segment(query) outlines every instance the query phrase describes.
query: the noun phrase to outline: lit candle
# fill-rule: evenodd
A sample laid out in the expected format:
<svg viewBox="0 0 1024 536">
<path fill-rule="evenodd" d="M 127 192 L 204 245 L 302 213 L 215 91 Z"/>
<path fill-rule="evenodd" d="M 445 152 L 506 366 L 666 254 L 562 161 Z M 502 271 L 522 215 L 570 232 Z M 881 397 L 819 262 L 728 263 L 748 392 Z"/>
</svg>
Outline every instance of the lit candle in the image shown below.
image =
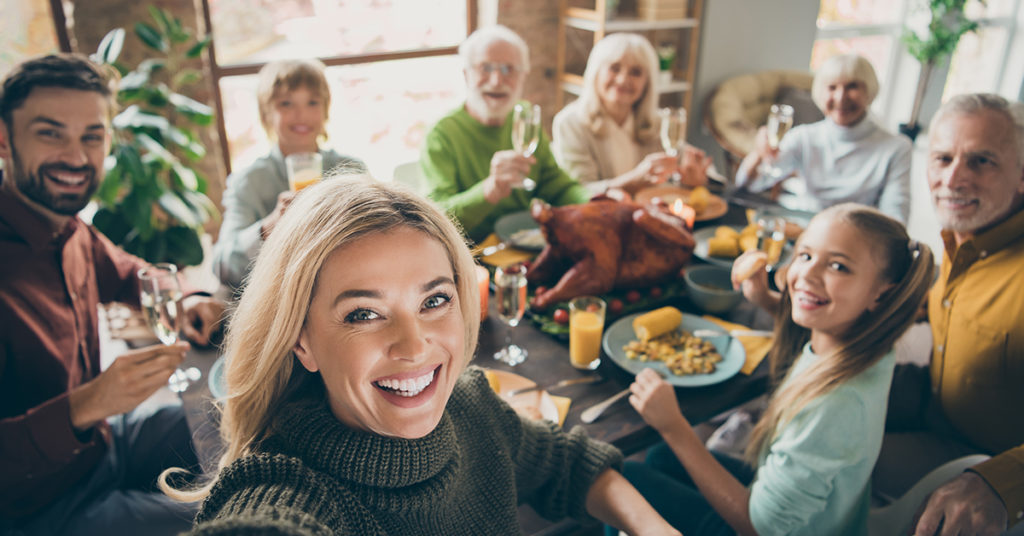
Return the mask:
<svg viewBox="0 0 1024 536">
<path fill-rule="evenodd" d="M 693 229 L 695 217 L 695 210 L 692 206 L 687 205 L 680 199 L 676 199 L 671 209 L 673 213 L 685 221 L 689 229 Z"/>
<path fill-rule="evenodd" d="M 487 318 L 488 308 L 489 283 L 490 275 L 488 269 L 479 265 L 475 265 L 475 272 L 479 288 L 481 308 L 481 321 Z"/>
</svg>

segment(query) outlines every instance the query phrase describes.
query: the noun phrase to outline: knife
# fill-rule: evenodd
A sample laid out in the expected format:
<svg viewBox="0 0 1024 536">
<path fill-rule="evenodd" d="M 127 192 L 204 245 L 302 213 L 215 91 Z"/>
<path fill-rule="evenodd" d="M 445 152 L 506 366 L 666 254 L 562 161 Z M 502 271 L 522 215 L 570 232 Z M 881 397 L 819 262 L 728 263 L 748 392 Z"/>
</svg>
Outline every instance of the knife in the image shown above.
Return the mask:
<svg viewBox="0 0 1024 536">
<path fill-rule="evenodd" d="M 595 383 L 601 381 L 603 378 L 597 375 L 591 375 L 577 378 L 573 378 L 562 380 L 548 387 L 543 387 L 538 384 L 532 386 L 516 389 L 507 393 L 505 397 L 513 397 L 520 394 L 537 390 L 547 390 L 575 384 L 582 384 Z"/>
</svg>

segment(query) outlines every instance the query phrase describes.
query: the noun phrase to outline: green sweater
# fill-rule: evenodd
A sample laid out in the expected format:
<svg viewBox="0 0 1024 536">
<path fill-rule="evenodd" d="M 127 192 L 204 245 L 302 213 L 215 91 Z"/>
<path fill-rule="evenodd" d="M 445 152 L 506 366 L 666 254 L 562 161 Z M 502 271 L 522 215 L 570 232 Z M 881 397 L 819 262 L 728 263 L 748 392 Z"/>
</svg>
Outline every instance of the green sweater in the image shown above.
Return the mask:
<svg viewBox="0 0 1024 536">
<path fill-rule="evenodd" d="M 482 181 L 489 176 L 492 156 L 498 151 L 512 149 L 511 133 L 512 125 L 511 113 L 502 126 L 492 127 L 481 124 L 460 107 L 441 119 L 428 134 L 424 143 L 420 160 L 423 173 L 431 192 L 429 196 L 442 205 L 463 227 L 467 236 L 479 242 L 493 231 L 494 223 L 503 215 L 528 209 L 532 197 L 538 197 L 554 205 L 582 204 L 590 199 L 585 188 L 566 174 L 556 163 L 546 134 L 542 132 L 534 157 L 537 161 L 530 170 L 529 177 L 537 181 L 537 187 L 532 193 L 518 188 L 495 205 L 485 200 Z"/>
<path fill-rule="evenodd" d="M 569 516 L 586 520 L 585 496 L 594 479 L 607 468 L 620 464 L 622 455 L 612 446 L 589 439 L 579 429 L 567 434 L 551 423 L 522 419 L 492 392 L 481 370 L 472 366 L 461 376 L 438 427 L 427 436 L 414 440 L 390 438 L 345 427 L 335 418 L 323 401 L 289 405 L 277 420 L 276 433 L 263 443 L 258 453 L 235 461 L 224 470 L 202 506 L 193 535 L 243 534 L 409 534 L 519 534 L 517 506 L 527 502 L 544 517 L 554 520 Z"/>
</svg>

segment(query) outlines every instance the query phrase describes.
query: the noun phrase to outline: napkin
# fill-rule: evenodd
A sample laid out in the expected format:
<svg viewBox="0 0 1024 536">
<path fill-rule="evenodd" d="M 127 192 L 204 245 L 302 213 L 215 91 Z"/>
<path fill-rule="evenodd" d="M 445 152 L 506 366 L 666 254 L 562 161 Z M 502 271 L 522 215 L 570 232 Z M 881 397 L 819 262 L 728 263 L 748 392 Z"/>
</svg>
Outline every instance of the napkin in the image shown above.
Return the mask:
<svg viewBox="0 0 1024 536">
<path fill-rule="evenodd" d="M 563 426 L 571 403 L 571 399 L 567 397 L 552 395 L 548 394 L 554 403 L 558 410 L 559 416 L 559 420 L 558 422 L 559 426 Z"/>
<path fill-rule="evenodd" d="M 480 258 L 483 262 L 493 266 L 502 267 L 532 259 L 536 254 L 517 249 L 510 246 L 491 255 Z M 478 250 L 491 246 L 499 244 L 500 240 L 496 234 L 492 233 L 474 249 L 474 253 Z"/>
<path fill-rule="evenodd" d="M 746 353 L 746 360 L 741 370 L 744 375 L 750 375 L 757 367 L 765 357 L 769 351 L 772 345 L 772 337 L 750 336 L 735 337 L 743 344 Z M 704 315 L 703 318 L 716 324 L 727 330 L 742 329 L 751 329 L 743 325 L 730 322 L 724 320 L 710 315 Z"/>
</svg>

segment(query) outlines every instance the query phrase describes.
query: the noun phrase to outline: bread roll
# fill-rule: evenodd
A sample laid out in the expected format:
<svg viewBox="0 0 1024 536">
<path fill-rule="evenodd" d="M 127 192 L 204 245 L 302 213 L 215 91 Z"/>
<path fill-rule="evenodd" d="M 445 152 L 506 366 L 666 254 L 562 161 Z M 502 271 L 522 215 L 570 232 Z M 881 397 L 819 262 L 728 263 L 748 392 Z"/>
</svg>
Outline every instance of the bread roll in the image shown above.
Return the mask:
<svg viewBox="0 0 1024 536">
<path fill-rule="evenodd" d="M 739 254 L 739 244 L 736 237 L 723 237 L 715 236 L 708 239 L 708 256 L 734 258 Z"/>
<path fill-rule="evenodd" d="M 739 232 L 734 228 L 730 226 L 718 226 L 715 231 L 715 237 L 726 238 L 737 240 L 739 236 Z"/>
<path fill-rule="evenodd" d="M 632 325 L 636 336 L 641 342 L 645 342 L 669 332 L 679 327 L 682 319 L 682 313 L 677 309 L 670 306 L 666 306 L 641 315 L 635 318 Z"/>
</svg>

